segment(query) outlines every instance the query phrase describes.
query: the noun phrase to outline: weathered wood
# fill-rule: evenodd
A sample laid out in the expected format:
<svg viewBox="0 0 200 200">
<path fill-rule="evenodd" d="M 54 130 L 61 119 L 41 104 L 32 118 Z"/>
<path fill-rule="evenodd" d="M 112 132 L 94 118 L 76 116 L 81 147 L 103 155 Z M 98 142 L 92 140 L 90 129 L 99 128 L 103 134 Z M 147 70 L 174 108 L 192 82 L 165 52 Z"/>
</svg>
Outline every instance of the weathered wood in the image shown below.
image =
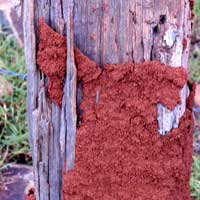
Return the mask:
<svg viewBox="0 0 200 200">
<path fill-rule="evenodd" d="M 54 16 L 54 8 L 58 11 L 57 7 L 52 1 L 52 8 L 49 1 L 36 1 L 32 0 L 24 2 L 24 35 L 25 43 L 26 63 L 28 71 L 28 85 L 27 106 L 29 123 L 30 141 L 32 145 L 33 164 L 34 168 L 35 188 L 37 200 L 57 200 L 61 199 L 61 186 L 62 178 L 61 173 L 62 171 L 60 151 L 60 109 L 54 104 L 49 102 L 46 92 L 46 77 L 41 73 L 36 64 L 36 60 L 38 37 L 38 22 L 40 17 L 44 17 L 47 23 L 53 22 L 51 23 L 55 25 L 55 20 L 59 19 L 59 15 Z M 59 22 L 59 26 L 54 27 L 59 32 L 63 34 L 64 24 L 62 28 Z"/>
<path fill-rule="evenodd" d="M 73 0 L 64 0 L 63 3 L 63 9 L 66 10 L 66 14 L 64 11 L 64 18 L 66 22 L 67 28 L 66 39 L 67 37 L 67 66 L 66 85 L 65 89 L 66 95 L 66 115 L 65 115 L 67 123 L 67 130 L 66 151 L 66 170 L 68 171 L 73 170 L 74 166 L 75 154 L 76 129 L 76 123 L 77 119 L 76 112 L 76 94 L 77 76 L 77 72 L 74 60 L 74 41 L 73 36 L 74 38 L 73 32 L 74 34 L 73 27 Z"/>
<path fill-rule="evenodd" d="M 60 147 L 60 129 L 61 123 L 60 119 L 61 113 L 61 109 L 54 103 L 52 103 L 51 108 L 52 134 L 52 138 L 50 139 L 49 158 L 49 169 L 48 171 L 50 172 L 49 176 L 50 194 L 50 198 L 48 199 L 61 199 L 61 195 L 62 177 L 62 165 Z M 59 0 L 54 0 L 56 1 L 51 1 L 50 12 L 50 18 L 49 23 L 53 29 L 54 29 L 59 33 L 62 35 L 64 34 L 64 22 L 62 16 L 62 7 Z"/>
<path fill-rule="evenodd" d="M 39 180 L 38 167 L 37 162 L 39 154 L 38 149 L 38 143 L 39 137 L 38 132 L 39 134 L 38 127 L 38 111 L 36 108 L 37 104 L 38 92 L 38 73 L 36 65 L 36 39 L 35 35 L 34 18 L 34 2 L 33 0 L 29 2 L 27 1 L 24 2 L 24 19 L 23 23 L 24 29 L 24 39 L 25 47 L 24 45 L 25 52 L 27 71 L 27 107 L 28 123 L 30 142 L 30 144 L 32 152 L 33 161 L 34 175 L 34 179 L 36 192 L 35 194 L 37 199 L 39 199 Z"/>
<path fill-rule="evenodd" d="M 191 12 L 190 8 L 189 1 L 179 1 L 174 5 L 172 10 L 166 9 L 165 14 L 160 16 L 166 16 L 166 20 L 170 18 L 170 21 L 165 21 L 167 22 L 165 26 L 161 26 L 161 32 L 157 35 L 155 35 L 155 45 L 152 50 L 153 54 L 153 59 L 158 59 L 162 62 L 173 67 L 177 67 L 182 66 L 186 68 L 188 67 L 188 62 L 190 42 L 191 30 Z M 173 111 L 171 111 L 165 107 L 161 104 L 158 105 L 158 117 L 159 131 L 161 135 L 164 135 L 171 131 L 174 128 L 178 128 L 180 118 L 182 117 L 185 111 L 186 105 L 186 99 L 189 94 L 189 90 L 186 84 L 180 92 L 181 100 L 182 101 L 180 105 L 177 105 Z M 183 42 L 185 39 L 187 42 L 186 47 L 183 46 Z M 174 15 L 175 11 L 181 13 L 178 15 Z"/>
<path fill-rule="evenodd" d="M 26 59 L 28 71 L 28 88 L 27 105 L 29 122 L 30 142 L 32 145 L 32 150 L 35 180 L 36 198 L 39 200 L 45 200 L 49 199 L 53 200 L 57 200 L 61 199 L 62 168 L 62 164 L 65 159 L 63 158 L 65 153 L 67 154 L 67 169 L 69 170 L 73 168 L 75 153 L 76 114 L 76 70 L 73 56 L 73 46 L 72 17 L 73 1 L 51 1 L 45 0 L 41 1 L 37 0 L 24 3 L 24 33 L 25 43 Z M 36 60 L 38 39 L 38 22 L 40 17 L 44 18 L 46 23 L 48 24 L 59 33 L 67 35 L 67 41 L 68 53 L 66 66 L 68 72 L 66 78 L 62 108 L 61 109 L 55 104 L 50 102 L 46 94 L 47 83 L 46 78 L 39 69 L 36 64 Z M 34 47 L 30 49 L 30 45 L 34 45 Z M 67 9 L 63 9 L 64 6 Z"/>
<path fill-rule="evenodd" d="M 27 80 L 27 88 L 29 88 L 27 91 L 27 103 L 28 121 L 30 140 L 30 144 L 33 144 L 33 133 L 32 128 L 33 128 L 31 116 L 32 116 L 32 113 L 36 108 L 38 79 L 37 77 L 36 58 L 36 41 L 34 31 L 35 33 L 34 22 L 34 6 L 33 1 L 30 1 L 30 3 L 24 2 L 24 14 L 25 12 L 23 24 L 24 24 L 25 29 L 24 30 L 24 41 L 26 44 L 24 48 L 25 52 L 27 71 L 27 75 L 28 73 Z"/>
</svg>

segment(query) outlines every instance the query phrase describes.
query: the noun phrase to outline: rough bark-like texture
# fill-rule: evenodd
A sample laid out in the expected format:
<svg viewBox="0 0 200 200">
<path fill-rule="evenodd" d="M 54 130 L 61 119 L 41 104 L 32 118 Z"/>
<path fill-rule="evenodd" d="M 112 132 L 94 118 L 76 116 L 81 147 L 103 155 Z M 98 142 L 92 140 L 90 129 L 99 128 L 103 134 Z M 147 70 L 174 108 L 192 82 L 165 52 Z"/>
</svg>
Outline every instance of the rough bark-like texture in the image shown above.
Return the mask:
<svg viewBox="0 0 200 200">
<path fill-rule="evenodd" d="M 67 30 L 67 73 L 66 78 L 65 91 L 66 107 L 65 111 L 66 129 L 67 136 L 66 137 L 66 144 L 65 148 L 66 152 L 66 169 L 67 171 L 75 169 L 74 168 L 75 153 L 76 133 L 77 118 L 76 109 L 76 96 L 77 76 L 77 72 L 76 67 L 74 61 L 74 39 L 73 18 L 73 0 L 69 0 L 63 3 L 63 10 L 65 10 L 68 12 L 64 12 L 64 18 L 66 22 Z"/>
<path fill-rule="evenodd" d="M 160 102 L 169 109 L 173 109 L 180 101 L 179 91 L 187 81 L 187 72 L 182 68 L 174 68 L 168 67 L 158 62 L 147 62 L 140 64 L 134 64 L 130 63 L 113 65 L 109 64 L 104 65 L 102 70 L 76 50 L 75 59 L 78 70 L 78 79 L 82 81 L 83 95 L 81 106 L 82 113 L 81 118 L 81 124 L 77 131 L 77 136 L 75 168 L 72 172 L 65 174 L 63 191 L 65 200 L 85 199 L 114 200 L 130 200 L 134 199 L 149 200 L 190 200 L 190 190 L 189 183 L 193 151 L 192 144 L 193 125 L 192 108 L 194 93 L 193 85 L 191 88 L 191 94 L 187 102 L 187 107 L 186 111 L 181 119 L 179 128 L 173 130 L 168 136 L 160 136 L 158 132 L 157 115 L 156 103 Z"/>
<path fill-rule="evenodd" d="M 150 60 L 160 60 L 166 64 L 176 67 L 181 66 L 187 67 L 190 43 L 191 25 L 191 14 L 189 0 L 103 0 L 89 0 L 85 1 L 79 0 L 32 0 L 28 1 L 24 1 L 24 24 L 25 46 L 26 60 L 28 72 L 28 100 L 27 102 L 30 139 L 32 146 L 34 170 L 36 183 L 35 188 L 37 199 L 60 200 L 61 177 L 60 174 L 62 164 L 61 160 L 67 153 L 67 170 L 73 169 L 73 165 L 75 148 L 76 108 L 75 96 L 76 90 L 76 71 L 73 58 L 73 28 L 72 24 L 74 23 L 74 43 L 85 54 L 99 64 L 111 63 L 134 62 L 138 63 Z M 38 42 L 38 23 L 40 17 L 44 17 L 46 23 L 61 34 L 67 35 L 67 47 L 69 51 L 67 54 L 67 75 L 64 90 L 64 96 L 61 109 L 54 104 L 50 102 L 46 94 L 47 78 L 41 73 L 36 65 L 36 54 Z M 173 112 L 170 111 L 161 104 L 158 105 L 158 112 L 159 130 L 160 134 L 165 134 L 174 128 L 178 126 L 180 118 L 185 110 L 187 93 L 187 87 L 185 86 L 181 94 L 182 103 L 176 107 Z"/>
<path fill-rule="evenodd" d="M 36 64 L 36 54 L 38 42 L 38 28 L 39 18 L 43 17 L 47 23 L 51 25 L 59 33 L 63 34 L 64 28 L 61 11 L 62 8 L 58 1 L 53 1 L 50 6 L 50 1 L 37 1 L 32 0 L 30 1 L 24 1 L 24 31 L 25 47 L 26 63 L 28 71 L 28 83 L 27 106 L 29 125 L 30 141 L 32 149 L 35 184 L 35 194 L 37 200 L 61 200 L 61 185 L 62 179 L 61 175 L 62 167 L 60 149 L 60 128 L 61 126 L 60 121 L 61 115 L 60 109 L 56 104 L 49 101 L 47 94 L 47 78 L 40 71 Z"/>
<path fill-rule="evenodd" d="M 26 63 L 28 71 L 28 82 L 27 107 L 29 124 L 30 140 L 32 149 L 35 183 L 35 192 L 37 200 L 47 200 L 45 199 L 57 200 L 61 200 L 61 188 L 62 178 L 61 173 L 64 160 L 67 160 L 67 170 L 71 170 L 73 166 L 75 154 L 76 111 L 76 69 L 73 59 L 73 20 L 72 16 L 73 10 L 73 1 L 63 0 L 64 1 L 57 0 L 53 1 L 47 0 L 32 0 L 30 1 L 24 1 L 24 31 L 25 45 Z M 36 57 L 38 48 L 39 36 L 39 19 L 41 18 L 57 32 L 67 37 L 65 48 L 68 47 L 67 55 L 67 59 L 64 59 L 66 53 L 65 49 L 62 56 L 58 53 L 59 57 L 66 61 L 66 70 L 63 70 L 63 60 L 62 61 L 62 73 L 58 74 L 56 70 L 52 73 L 47 72 L 48 67 L 52 67 L 57 64 L 51 57 L 47 61 L 48 54 L 48 46 L 52 48 L 56 46 L 57 51 L 59 44 L 54 41 L 50 42 L 48 38 L 46 38 L 47 34 L 42 35 L 42 42 L 39 46 L 38 63 L 43 71 L 40 71 L 38 66 L 36 64 Z M 59 87 L 59 91 L 62 86 L 61 82 L 57 85 L 55 85 L 55 76 L 63 77 L 64 71 L 68 72 L 65 78 L 64 93 L 61 106 L 62 93 L 58 97 L 53 94 L 47 95 L 47 86 L 50 91 L 54 91 L 55 87 Z M 51 31 L 50 37 L 57 35 Z M 53 102 L 50 101 L 49 96 L 54 100 Z M 49 28 L 43 24 L 43 28 Z M 67 154 L 67 159 L 65 159 L 65 154 Z"/>
</svg>

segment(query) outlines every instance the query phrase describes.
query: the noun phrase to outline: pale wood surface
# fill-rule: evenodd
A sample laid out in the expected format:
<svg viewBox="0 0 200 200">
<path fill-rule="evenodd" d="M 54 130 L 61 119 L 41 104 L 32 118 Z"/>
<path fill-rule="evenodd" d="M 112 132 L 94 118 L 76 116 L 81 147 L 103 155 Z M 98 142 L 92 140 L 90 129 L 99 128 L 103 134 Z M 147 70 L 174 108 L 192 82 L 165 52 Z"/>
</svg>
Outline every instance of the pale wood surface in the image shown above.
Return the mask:
<svg viewBox="0 0 200 200">
<path fill-rule="evenodd" d="M 67 124 L 66 125 L 67 129 L 66 150 L 66 171 L 73 170 L 74 167 L 75 153 L 76 129 L 77 116 L 76 115 L 76 94 L 77 76 L 77 72 L 74 60 L 74 37 L 73 32 L 74 34 L 73 25 L 73 8 L 74 4 L 73 0 L 63 1 L 63 10 L 67 10 L 66 14 L 64 11 L 64 18 L 66 22 L 67 31 L 66 35 L 67 39 L 67 67 L 66 84 L 65 88 L 66 102 L 66 111 L 65 115 Z"/>
</svg>

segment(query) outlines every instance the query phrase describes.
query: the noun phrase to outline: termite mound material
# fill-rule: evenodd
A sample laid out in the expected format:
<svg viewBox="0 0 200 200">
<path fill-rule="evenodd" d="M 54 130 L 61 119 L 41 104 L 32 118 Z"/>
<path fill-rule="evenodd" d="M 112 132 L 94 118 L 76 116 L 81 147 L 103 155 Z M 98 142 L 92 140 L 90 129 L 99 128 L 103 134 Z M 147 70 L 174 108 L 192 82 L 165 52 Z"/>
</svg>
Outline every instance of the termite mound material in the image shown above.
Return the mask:
<svg viewBox="0 0 200 200">
<path fill-rule="evenodd" d="M 33 188 L 31 188 L 28 192 L 26 199 L 27 200 L 36 200 L 35 196 L 35 192 Z"/>
<path fill-rule="evenodd" d="M 160 136 L 158 132 L 157 113 L 157 103 L 163 103 L 167 108 L 172 109 L 180 102 L 180 90 L 187 82 L 187 74 L 183 68 L 173 68 L 164 65 L 159 62 L 146 62 L 142 64 L 128 64 L 104 65 L 103 70 L 78 51 L 75 54 L 76 65 L 78 69 L 78 78 L 82 83 L 83 97 L 81 105 L 82 113 L 80 126 L 77 130 L 75 170 L 64 174 L 63 196 L 65 200 L 86 199 L 102 199 L 106 200 L 110 199 L 123 200 L 137 199 L 146 200 L 167 200 L 171 199 L 190 200 L 190 190 L 189 183 L 192 160 L 192 139 L 193 129 L 192 106 L 194 91 L 194 86 L 190 84 L 190 95 L 187 101 L 187 108 L 180 122 L 179 128 L 173 130 L 166 136 Z"/>
<path fill-rule="evenodd" d="M 48 26 L 44 21 L 45 20 L 41 18 L 39 21 L 39 47 L 37 55 L 37 63 L 39 66 L 41 70 L 48 78 L 48 93 L 50 97 L 51 100 L 59 106 L 61 106 L 62 102 L 63 92 L 63 83 L 66 71 L 66 60 L 67 52 L 66 41 L 65 37 L 57 33 Z"/>
<path fill-rule="evenodd" d="M 189 1 L 191 12 L 191 19 L 193 20 L 195 16 L 194 9 L 195 4 L 195 0 L 191 0 Z M 192 25 L 193 27 L 193 23 L 192 21 Z"/>
<path fill-rule="evenodd" d="M 174 68 L 165 65 L 155 61 L 138 64 L 129 63 L 121 64 L 106 64 L 101 68 L 94 62 L 85 56 L 77 49 L 75 49 L 75 62 L 78 72 L 78 81 L 81 83 L 83 95 L 80 107 L 82 113 L 80 117 L 81 122 L 77 129 L 75 166 L 74 170 L 64 174 L 63 183 L 63 200 L 87 199 L 112 200 L 128 200 L 132 199 L 151 200 L 172 200 L 176 199 L 185 200 L 190 200 L 190 190 L 189 183 L 192 160 L 192 142 L 193 126 L 192 107 L 194 95 L 194 85 L 188 82 L 187 72 L 182 67 Z M 63 92 L 61 86 L 65 75 L 64 67 L 66 60 L 66 46 L 64 38 L 52 32 L 52 38 L 48 28 L 44 23 L 40 21 L 40 41 L 37 61 L 41 69 L 48 78 L 51 86 L 51 77 L 56 77 L 57 82 L 62 77 L 59 83 L 59 87 L 48 88 L 51 99 L 60 106 Z M 187 107 L 183 117 L 182 117 L 178 128 L 173 130 L 165 136 L 160 136 L 158 132 L 157 113 L 157 104 L 161 103 L 171 110 L 177 105 L 181 103 L 180 92 L 183 87 L 187 82 L 190 88 L 190 94 L 187 100 Z M 34 198 L 33 192 L 26 198 L 29 200 Z M 59 98 L 53 98 L 58 93 Z M 56 51 L 57 58 L 53 57 Z M 59 39 L 51 41 L 54 37 Z M 53 56 L 50 60 L 48 55 Z"/>
</svg>

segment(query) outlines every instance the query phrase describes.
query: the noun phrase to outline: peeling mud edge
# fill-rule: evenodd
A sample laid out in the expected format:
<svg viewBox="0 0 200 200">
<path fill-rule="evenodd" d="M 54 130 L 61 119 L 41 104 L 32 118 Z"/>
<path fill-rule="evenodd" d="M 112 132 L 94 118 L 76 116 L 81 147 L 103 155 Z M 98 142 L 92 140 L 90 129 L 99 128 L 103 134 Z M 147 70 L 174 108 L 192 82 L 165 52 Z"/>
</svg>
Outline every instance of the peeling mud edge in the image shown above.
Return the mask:
<svg viewBox="0 0 200 200">
<path fill-rule="evenodd" d="M 63 90 L 64 80 L 66 72 L 67 47 L 66 46 L 66 38 L 56 32 L 50 27 L 46 24 L 43 18 L 40 18 L 39 23 L 39 28 L 38 32 L 39 38 L 39 48 L 37 54 L 37 63 L 39 66 L 41 71 L 47 76 L 48 80 L 48 93 L 50 98 L 52 102 L 56 103 L 60 108 L 62 104 Z"/>
</svg>

